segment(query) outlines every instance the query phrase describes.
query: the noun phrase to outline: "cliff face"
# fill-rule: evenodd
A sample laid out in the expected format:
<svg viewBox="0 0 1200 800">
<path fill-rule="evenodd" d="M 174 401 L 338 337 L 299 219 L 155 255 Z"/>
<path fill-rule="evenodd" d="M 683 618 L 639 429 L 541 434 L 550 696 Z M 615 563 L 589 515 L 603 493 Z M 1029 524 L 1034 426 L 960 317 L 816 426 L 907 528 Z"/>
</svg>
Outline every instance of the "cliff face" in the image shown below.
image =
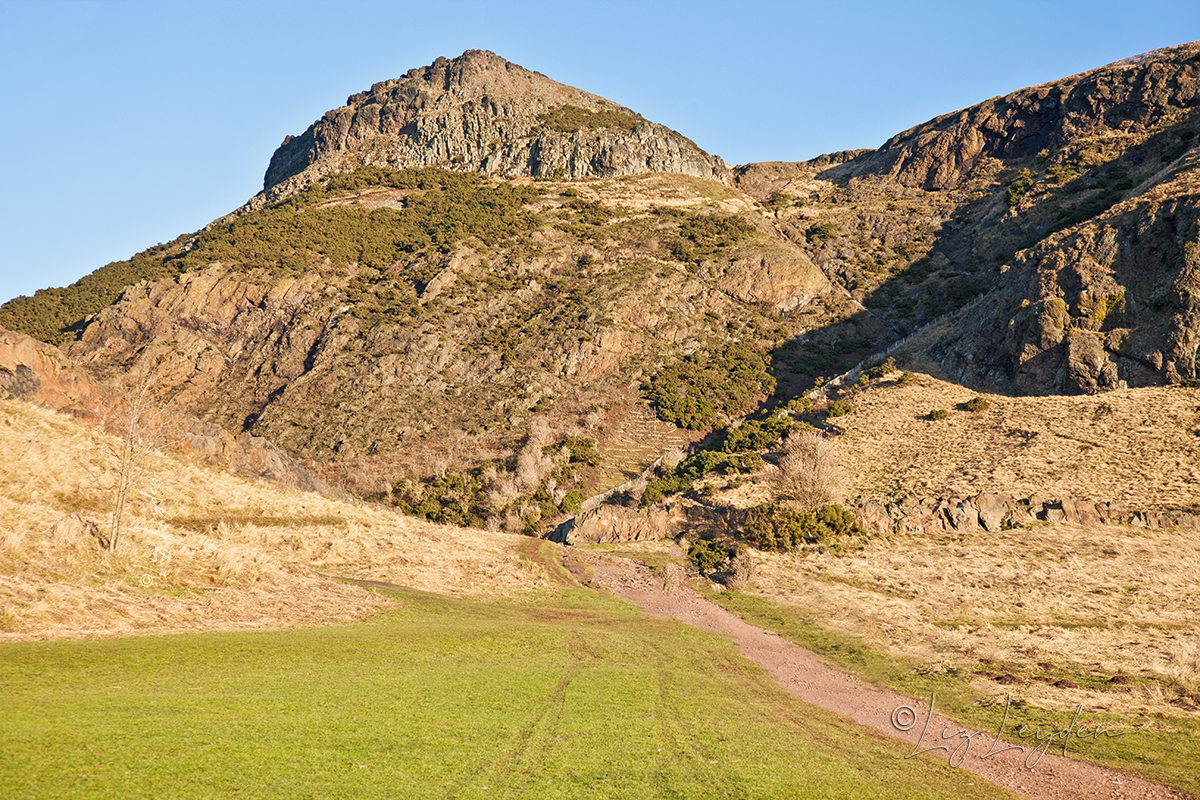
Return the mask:
<svg viewBox="0 0 1200 800">
<path fill-rule="evenodd" d="M 954 379 L 994 391 L 1024 394 L 1084 393 L 1197 379 L 1200 291 L 1196 268 L 1200 251 L 1200 157 L 1200 43 L 1150 53 L 1058 81 L 1012 93 L 936 119 L 893 137 L 878 150 L 834 155 L 805 163 L 748 165 L 735 170 L 735 185 L 778 207 L 776 226 L 794 241 L 810 246 L 815 264 L 902 335 L 941 322 L 916 342 Z"/>
<path fill-rule="evenodd" d="M 1022 159 L 1046 150 L 1053 151 L 1085 137 L 1119 134 L 1133 140 L 1177 121 L 1200 105 L 1200 46 L 1192 44 L 1156 51 L 1058 81 L 1018 91 L 927 122 L 895 136 L 877 150 L 856 161 L 851 175 L 888 175 L 903 185 L 935 190 L 957 188 L 982 159 Z"/>
<path fill-rule="evenodd" d="M 1051 236 L 1015 256 L 1010 270 L 970 315 L 932 344 L 931 351 L 949 372 L 968 382 L 1010 387 L 1021 394 L 1090 393 L 1128 386 L 1171 384 L 1198 378 L 1197 352 L 1200 347 L 1200 201 L 1200 160 L 1194 152 L 1175 167 L 1175 174 L 1120 203 L 1095 218 Z"/>
<path fill-rule="evenodd" d="M 601 97 L 557 83 L 485 51 L 472 50 L 453 60 L 440 58 L 428 67 L 409 71 L 404 77 L 375 84 L 369 91 L 350 96 L 345 106 L 330 111 L 298 137 L 289 136 L 273 155 L 265 176 L 264 191 L 269 200 L 283 196 L 330 172 L 348 172 L 364 164 L 392 168 L 439 166 L 501 177 L 547 177 L 576 178 L 663 172 L 726 180 L 730 172 L 721 159 L 707 154 L 686 138 Z"/>
</svg>

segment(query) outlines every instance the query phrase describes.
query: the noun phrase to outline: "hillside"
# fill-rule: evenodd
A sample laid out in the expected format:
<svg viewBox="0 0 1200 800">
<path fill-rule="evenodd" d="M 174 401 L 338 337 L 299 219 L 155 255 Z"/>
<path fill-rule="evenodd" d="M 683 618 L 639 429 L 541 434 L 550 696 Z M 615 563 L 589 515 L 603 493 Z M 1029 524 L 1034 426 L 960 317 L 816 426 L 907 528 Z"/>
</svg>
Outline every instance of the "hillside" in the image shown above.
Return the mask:
<svg viewBox="0 0 1200 800">
<path fill-rule="evenodd" d="M 956 380 L 995 391 L 1023 394 L 1077 394 L 1195 379 L 1194 250 L 1200 231 L 1196 225 L 1196 137 L 1200 129 L 1200 45 L 1194 43 L 1149 53 L 1059 81 L 1012 93 L 936 119 L 893 137 L 878 150 L 843 153 L 802 164 L 762 164 L 736 168 L 735 185 L 777 207 L 777 227 L 793 240 L 815 245 L 814 262 L 902 335 L 978 300 L 927 352 Z"/>
<path fill-rule="evenodd" d="M 800 330 L 854 309 L 799 248 L 774 236 L 749 200 L 719 184 L 678 176 L 653 176 L 572 183 L 505 183 L 437 170 L 383 171 L 370 168 L 318 183 L 282 202 L 241 216 L 150 257 L 176 278 L 136 284 L 93 317 L 67 352 L 99 377 L 117 376 L 134 367 L 151 371 L 159 398 L 224 429 L 265 437 L 303 460 L 310 472 L 366 496 L 382 497 L 414 511 L 433 496 L 422 512 L 444 522 L 479 525 L 488 519 L 518 531 L 570 508 L 570 501 L 629 478 L 661 453 L 647 452 L 632 462 L 622 426 L 639 402 L 639 387 L 666 367 L 660 411 L 669 422 L 701 432 L 722 419 L 752 411 L 784 381 L 811 382 L 819 368 L 799 363 L 786 375 L 773 367 L 768 352 Z M 734 379 L 738 394 L 717 396 L 702 383 L 739 362 L 749 370 Z M 886 339 L 886 328 L 866 326 L 848 358 Z"/>
<path fill-rule="evenodd" d="M 336 578 L 378 581 L 444 593 L 494 596 L 546 585 L 539 568 L 517 555 L 518 537 L 439 526 L 379 509 L 246 479 L 199 464 L 187 456 L 148 451 L 145 474 L 135 483 L 124 522 L 126 532 L 117 551 L 103 550 L 97 537 L 108 535 L 111 504 L 104 487 L 118 465 L 113 458 L 112 437 L 71 418 L 21 401 L 0 401 L 0 640 L 106 636 L 208 629 L 297 627 L 360 618 L 392 605 L 389 600 Z"/>
<path fill-rule="evenodd" d="M 268 438 L 331 484 L 437 521 L 543 532 L 589 495 L 633 477 L 670 445 L 688 444 L 754 411 L 785 401 L 897 339 L 922 330 L 921 352 L 940 373 L 978 389 L 1013 395 L 1082 394 L 1195 380 L 1194 266 L 1198 45 L 1182 45 L 981 103 L 901 133 L 877 150 L 836 153 L 809 162 L 752 164 L 729 170 L 682 137 L 614 104 L 477 50 L 375 85 L 280 147 L 266 173 L 264 194 L 206 229 L 103 268 L 74 286 L 15 300 L 0 308 L 0 323 L 56 342 L 95 375 L 109 379 L 134 368 L 154 374 L 158 398 L 225 430 Z M 651 409 L 664 427 L 640 443 L 635 422 Z"/>
</svg>

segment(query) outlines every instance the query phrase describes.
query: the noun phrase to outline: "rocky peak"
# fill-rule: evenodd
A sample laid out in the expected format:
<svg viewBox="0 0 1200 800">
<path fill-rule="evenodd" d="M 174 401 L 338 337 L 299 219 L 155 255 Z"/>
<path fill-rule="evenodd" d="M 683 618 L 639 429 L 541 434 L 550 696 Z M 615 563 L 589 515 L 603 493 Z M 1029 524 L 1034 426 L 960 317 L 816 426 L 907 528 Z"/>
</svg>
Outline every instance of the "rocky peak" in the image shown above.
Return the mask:
<svg viewBox="0 0 1200 800">
<path fill-rule="evenodd" d="M 272 157 L 263 184 L 267 200 L 290 194 L 324 175 L 370 165 L 394 168 L 439 166 L 503 177 L 550 176 L 572 178 L 666 172 L 727 180 L 730 171 L 720 158 L 708 155 L 685 137 L 601 97 L 556 82 L 486 51 L 472 50 L 455 59 L 439 58 L 427 67 L 410 70 L 404 77 L 377 83 L 370 90 L 352 95 L 345 106 L 329 111 L 299 136 L 288 136 Z"/>
<path fill-rule="evenodd" d="M 1017 91 L 937 118 L 896 135 L 880 148 L 858 159 L 846 171 L 851 175 L 889 175 L 905 185 L 931 190 L 955 189 L 979 161 L 987 157 L 1003 160 L 1025 158 L 1046 150 L 1053 151 L 1088 137 L 1110 137 L 1118 135 L 1137 140 L 1159 128 L 1177 122 L 1200 105 L 1200 42 L 1157 50 L 1061 80 Z"/>
</svg>

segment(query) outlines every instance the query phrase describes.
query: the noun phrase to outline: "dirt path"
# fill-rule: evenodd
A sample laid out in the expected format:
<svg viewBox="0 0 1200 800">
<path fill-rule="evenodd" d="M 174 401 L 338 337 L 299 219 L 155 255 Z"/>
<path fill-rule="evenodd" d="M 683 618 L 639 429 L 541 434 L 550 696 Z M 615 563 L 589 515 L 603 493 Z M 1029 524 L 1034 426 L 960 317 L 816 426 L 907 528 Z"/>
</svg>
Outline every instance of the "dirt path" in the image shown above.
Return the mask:
<svg viewBox="0 0 1200 800">
<path fill-rule="evenodd" d="M 756 627 L 708 601 L 684 584 L 669 594 L 647 568 L 628 560 L 603 554 L 564 548 L 564 566 L 582 578 L 590 567 L 593 582 L 634 603 L 653 616 L 676 619 L 700 629 L 733 638 L 745 656 L 761 665 L 794 696 L 913 745 L 913 750 L 945 759 L 1021 796 L 1041 800 L 1065 800 L 1069 798 L 1183 798 L 1179 793 L 1148 781 L 1096 765 L 1062 756 L 1062 740 L 1049 743 L 1048 752 L 1040 753 L 1036 742 L 1026 739 L 1023 748 L 1007 742 L 997 743 L 993 735 L 967 728 L 929 710 L 929 698 L 919 701 L 888 690 L 874 689 L 853 676 L 821 664 L 810 652 L 768 631 Z"/>
</svg>

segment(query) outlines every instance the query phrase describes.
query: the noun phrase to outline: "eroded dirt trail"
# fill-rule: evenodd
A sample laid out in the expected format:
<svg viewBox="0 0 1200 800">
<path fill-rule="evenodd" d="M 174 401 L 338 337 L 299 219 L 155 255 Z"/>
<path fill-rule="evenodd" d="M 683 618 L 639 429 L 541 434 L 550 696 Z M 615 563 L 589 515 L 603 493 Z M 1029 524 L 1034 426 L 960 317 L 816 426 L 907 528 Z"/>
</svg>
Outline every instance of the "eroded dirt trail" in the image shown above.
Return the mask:
<svg viewBox="0 0 1200 800">
<path fill-rule="evenodd" d="M 1096 765 L 1055 754 L 1053 745 L 1040 757 L 1028 739 L 1020 743 L 998 742 L 990 733 L 969 729 L 938 714 L 929 715 L 929 698 L 919 701 L 888 690 L 872 688 L 857 678 L 820 663 L 810 652 L 752 624 L 704 599 L 685 584 L 669 594 L 648 569 L 629 560 L 599 553 L 563 548 L 564 564 L 579 576 L 585 563 L 594 573 L 594 582 L 654 616 L 677 619 L 696 628 L 732 638 L 744 654 L 774 676 L 793 696 L 913 745 L 915 750 L 929 751 L 929 757 L 954 758 L 952 762 L 1027 799 L 1052 800 L 1111 798 L 1184 798 L 1174 791 L 1145 780 Z M 909 728 L 901 731 L 892 721 Z"/>
</svg>

